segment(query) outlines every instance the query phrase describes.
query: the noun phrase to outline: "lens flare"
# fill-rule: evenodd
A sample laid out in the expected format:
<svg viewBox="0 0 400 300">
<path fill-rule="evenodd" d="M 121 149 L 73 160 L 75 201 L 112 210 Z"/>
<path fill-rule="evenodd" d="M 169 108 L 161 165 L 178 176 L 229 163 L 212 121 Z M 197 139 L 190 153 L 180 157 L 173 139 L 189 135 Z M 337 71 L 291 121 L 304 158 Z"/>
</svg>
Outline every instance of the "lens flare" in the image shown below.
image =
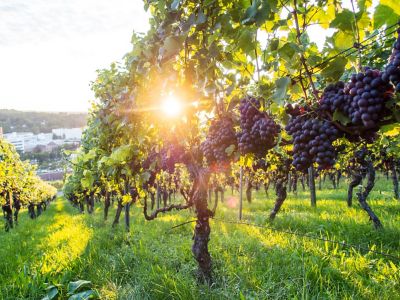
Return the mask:
<svg viewBox="0 0 400 300">
<path fill-rule="evenodd" d="M 162 106 L 162 110 L 167 116 L 171 117 L 175 117 L 181 114 L 182 110 L 182 104 L 177 98 L 172 95 L 170 95 L 163 101 Z"/>
</svg>

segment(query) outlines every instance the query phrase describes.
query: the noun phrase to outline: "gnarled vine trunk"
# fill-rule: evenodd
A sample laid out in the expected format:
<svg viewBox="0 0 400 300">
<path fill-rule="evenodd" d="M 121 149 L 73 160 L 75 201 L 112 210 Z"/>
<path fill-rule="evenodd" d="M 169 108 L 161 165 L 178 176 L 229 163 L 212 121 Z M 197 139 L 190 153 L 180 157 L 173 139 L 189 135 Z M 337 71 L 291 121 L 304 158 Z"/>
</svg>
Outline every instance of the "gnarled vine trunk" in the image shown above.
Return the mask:
<svg viewBox="0 0 400 300">
<path fill-rule="evenodd" d="M 20 200 L 16 199 L 14 201 L 14 219 L 15 225 L 18 225 L 18 221 L 19 211 L 21 207 L 21 205 Z"/>
<path fill-rule="evenodd" d="M 304 190 L 305 192 L 305 187 L 304 176 L 303 174 L 301 177 L 300 183 L 301 182 L 303 192 Z"/>
<path fill-rule="evenodd" d="M 28 208 L 28 212 L 31 219 L 35 219 L 36 218 L 35 207 L 33 203 L 29 203 Z"/>
<path fill-rule="evenodd" d="M 253 188 L 251 181 L 249 180 L 247 180 L 246 191 L 246 198 L 249 204 L 250 203 L 252 202 L 252 186 Z"/>
<path fill-rule="evenodd" d="M 341 171 L 337 171 L 337 180 L 336 178 L 337 185 L 338 189 L 340 185 L 340 180 L 342 176 Z"/>
<path fill-rule="evenodd" d="M 151 208 L 153 211 L 155 204 L 155 193 L 151 192 L 149 192 L 151 200 Z"/>
<path fill-rule="evenodd" d="M 130 209 L 131 203 L 127 203 L 125 206 L 125 227 L 127 232 L 131 231 L 130 230 Z"/>
<path fill-rule="evenodd" d="M 80 213 L 84 214 L 84 204 L 81 200 L 79 203 L 79 205 Z"/>
<path fill-rule="evenodd" d="M 268 192 L 270 184 L 270 180 L 268 178 L 265 182 L 264 180 L 264 186 L 265 194 L 268 198 Z"/>
<path fill-rule="evenodd" d="M 205 169 L 199 169 L 196 174 L 193 184 L 193 189 L 192 198 L 194 205 L 197 218 L 193 239 L 192 252 L 198 263 L 198 277 L 200 281 L 209 284 L 212 282 L 212 263 L 210 254 L 208 250 L 208 246 L 210 233 L 209 218 L 213 216 L 212 212 L 208 209 L 208 205 L 207 201 L 208 197 L 208 192 L 209 172 Z"/>
<path fill-rule="evenodd" d="M 371 161 L 366 161 L 367 173 L 367 184 L 363 191 L 357 192 L 358 200 L 361 206 L 368 214 L 376 229 L 383 227 L 379 219 L 372 210 L 366 201 L 368 196 L 370 192 L 374 186 L 375 180 L 375 171 L 373 165 Z"/>
<path fill-rule="evenodd" d="M 392 164 L 391 162 L 392 183 L 393 182 L 394 195 L 395 199 L 399 200 L 400 199 L 399 190 L 399 186 L 397 173 L 394 161 Z"/>
<path fill-rule="evenodd" d="M 358 173 L 354 173 L 352 177 L 352 181 L 350 183 L 348 188 L 347 201 L 347 205 L 348 207 L 352 207 L 353 190 L 354 188 L 355 187 L 361 183 L 362 179 L 362 175 Z"/>
<path fill-rule="evenodd" d="M 39 217 L 42 213 L 42 206 L 39 202 L 36 207 L 37 207 L 37 217 Z"/>
<path fill-rule="evenodd" d="M 315 176 L 314 167 L 312 166 L 310 166 L 308 171 L 309 177 L 308 175 L 309 180 L 309 184 L 310 194 L 311 205 L 312 207 L 316 207 L 317 201 L 316 203 L 316 198 L 315 181 Z"/>
<path fill-rule="evenodd" d="M 296 172 L 295 174 L 293 174 L 292 186 L 292 190 L 295 195 L 297 195 L 297 188 L 298 176 Z"/>
<path fill-rule="evenodd" d="M 122 210 L 123 206 L 122 205 L 122 201 L 120 200 L 118 200 L 118 203 L 116 212 L 115 217 L 113 222 L 112 227 L 115 227 L 118 223 L 119 225 L 119 220 Z"/>
<path fill-rule="evenodd" d="M 269 217 L 271 221 L 275 218 L 287 196 L 287 191 L 286 187 L 287 183 L 287 179 L 286 177 L 282 177 L 277 179 L 275 189 L 277 198 L 276 198 L 274 206 L 271 211 Z"/>
<path fill-rule="evenodd" d="M 221 198 L 221 203 L 225 202 L 224 201 L 224 192 L 225 192 L 224 188 L 220 187 L 220 191 L 221 195 L 220 200 Z"/>
<path fill-rule="evenodd" d="M 106 192 L 105 196 L 104 209 L 104 220 L 107 220 L 108 216 L 109 208 L 111 203 L 110 202 L 110 196 L 109 192 Z"/>
<path fill-rule="evenodd" d="M 168 193 L 167 189 L 163 189 L 162 191 L 163 205 L 165 208 L 167 205 L 168 197 Z"/>
<path fill-rule="evenodd" d="M 3 211 L 5 220 L 5 231 L 8 232 L 12 227 L 13 229 L 13 225 L 12 206 L 12 200 L 11 202 L 12 197 L 12 193 L 10 192 L 6 200 L 5 206 L 4 204 L 2 207 Z"/>
</svg>

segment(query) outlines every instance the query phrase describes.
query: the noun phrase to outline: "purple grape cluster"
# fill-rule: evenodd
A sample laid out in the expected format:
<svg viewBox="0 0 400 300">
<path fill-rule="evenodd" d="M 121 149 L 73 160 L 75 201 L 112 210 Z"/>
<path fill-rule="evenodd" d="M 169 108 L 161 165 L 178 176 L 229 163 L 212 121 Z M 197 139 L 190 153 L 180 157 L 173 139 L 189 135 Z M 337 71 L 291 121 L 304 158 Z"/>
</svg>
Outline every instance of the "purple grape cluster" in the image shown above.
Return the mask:
<svg viewBox="0 0 400 300">
<path fill-rule="evenodd" d="M 159 160 L 159 155 L 156 151 L 152 150 L 147 157 L 143 162 L 142 165 L 143 169 L 150 173 L 150 175 L 147 181 L 143 183 L 143 187 L 144 189 L 148 189 L 149 187 L 154 186 L 156 178 L 156 175 L 159 170 L 159 165 L 158 167 L 157 163 Z"/>
<path fill-rule="evenodd" d="M 344 93 L 349 94 L 348 102 L 343 105 L 343 110 L 349 117 L 354 125 L 363 125 L 368 129 L 377 128 L 377 123 L 390 112 L 388 110 L 385 105 L 392 97 L 392 92 L 391 94 L 392 87 L 390 83 L 382 79 L 383 77 L 381 72 L 367 67 L 365 71 L 351 76 L 351 81 L 344 87 Z"/>
<path fill-rule="evenodd" d="M 344 82 L 340 81 L 334 84 L 329 84 L 325 89 L 320 101 L 320 109 L 324 111 L 327 111 L 331 113 L 335 112 L 335 110 L 340 109 L 338 110 L 343 110 L 344 105 L 349 102 L 348 101 L 349 95 L 345 94 L 344 90 L 345 84 Z"/>
<path fill-rule="evenodd" d="M 175 165 L 182 162 L 185 154 L 185 150 L 184 150 L 183 146 L 182 146 L 175 142 L 167 144 L 160 152 L 161 158 L 161 169 L 162 169 L 172 174 L 173 173 L 175 169 Z"/>
<path fill-rule="evenodd" d="M 240 126 L 241 130 L 238 134 L 238 142 L 239 150 L 242 154 L 253 153 L 258 157 L 264 157 L 268 151 L 276 145 L 277 137 L 280 132 L 280 126 L 264 112 L 259 111 L 261 106 L 259 100 L 249 96 L 242 99 L 239 106 L 240 116 Z"/>
<path fill-rule="evenodd" d="M 392 98 L 392 87 L 388 80 L 385 80 L 383 73 L 378 70 L 374 70 L 366 66 L 365 71 L 352 75 L 350 81 L 346 84 L 340 82 L 327 86 L 321 98 L 320 105 L 320 110 L 333 113 L 337 110 L 341 112 L 350 119 L 351 125 L 362 126 L 368 129 L 377 130 L 377 123 L 391 112 L 386 107 L 386 103 Z"/>
<path fill-rule="evenodd" d="M 336 139 L 340 137 L 340 132 L 329 122 L 324 120 L 314 119 L 309 114 L 304 114 L 302 115 L 292 116 L 288 124 L 285 129 L 293 138 L 293 159 L 292 163 L 295 168 L 300 171 L 306 171 L 314 162 L 318 163 L 319 169 L 328 169 L 334 165 L 336 156 L 336 152 L 332 144 Z"/>
<path fill-rule="evenodd" d="M 229 161 L 232 157 L 231 153 L 227 153 L 226 149 L 232 145 L 234 145 L 237 149 L 237 143 L 236 134 L 234 129 L 233 122 L 230 116 L 223 116 L 219 118 L 212 120 L 210 125 L 208 134 L 205 141 L 200 145 L 200 149 L 205 157 L 209 165 L 210 164 L 218 163 L 220 164 Z"/>
<path fill-rule="evenodd" d="M 400 92 L 400 27 L 397 31 L 398 35 L 398 37 L 396 41 L 393 46 L 392 53 L 389 59 L 389 62 L 385 69 L 385 70 L 382 75 L 382 79 L 385 81 L 389 81 L 394 85 L 396 92 Z"/>
</svg>

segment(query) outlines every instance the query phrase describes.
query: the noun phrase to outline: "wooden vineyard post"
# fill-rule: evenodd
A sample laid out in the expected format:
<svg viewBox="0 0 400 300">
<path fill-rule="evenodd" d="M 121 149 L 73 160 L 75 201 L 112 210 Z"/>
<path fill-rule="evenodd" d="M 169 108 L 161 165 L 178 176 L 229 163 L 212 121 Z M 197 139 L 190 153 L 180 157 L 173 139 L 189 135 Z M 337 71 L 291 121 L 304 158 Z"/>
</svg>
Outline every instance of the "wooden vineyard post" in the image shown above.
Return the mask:
<svg viewBox="0 0 400 300">
<path fill-rule="evenodd" d="M 240 174 L 239 191 L 240 195 L 239 196 L 239 220 L 243 219 L 242 218 L 242 214 L 243 196 L 243 169 L 244 168 L 240 167 Z"/>
<path fill-rule="evenodd" d="M 314 167 L 312 166 L 310 166 L 308 170 L 309 180 L 309 184 L 311 200 L 311 205 L 312 207 L 316 207 L 316 197 L 315 182 Z"/>
</svg>

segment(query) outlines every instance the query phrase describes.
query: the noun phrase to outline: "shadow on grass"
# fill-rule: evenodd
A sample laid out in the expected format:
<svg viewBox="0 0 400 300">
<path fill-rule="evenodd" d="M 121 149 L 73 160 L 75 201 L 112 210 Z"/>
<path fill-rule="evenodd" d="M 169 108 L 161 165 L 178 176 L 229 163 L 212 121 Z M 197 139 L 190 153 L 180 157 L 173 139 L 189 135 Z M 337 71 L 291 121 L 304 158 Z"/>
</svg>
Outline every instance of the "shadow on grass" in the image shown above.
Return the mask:
<svg viewBox="0 0 400 300">
<path fill-rule="evenodd" d="M 90 231 L 85 227 L 74 212 L 68 205 L 65 200 L 57 199 L 37 219 L 31 220 L 25 210 L 21 212 L 19 225 L 8 233 L 0 233 L 0 260 L 2 264 L 0 271 L 0 299 L 38 299 L 43 296 L 44 283 L 62 276 L 72 269 L 77 260 L 84 250 L 90 237 Z M 78 232 L 81 238 L 76 240 Z"/>
</svg>

